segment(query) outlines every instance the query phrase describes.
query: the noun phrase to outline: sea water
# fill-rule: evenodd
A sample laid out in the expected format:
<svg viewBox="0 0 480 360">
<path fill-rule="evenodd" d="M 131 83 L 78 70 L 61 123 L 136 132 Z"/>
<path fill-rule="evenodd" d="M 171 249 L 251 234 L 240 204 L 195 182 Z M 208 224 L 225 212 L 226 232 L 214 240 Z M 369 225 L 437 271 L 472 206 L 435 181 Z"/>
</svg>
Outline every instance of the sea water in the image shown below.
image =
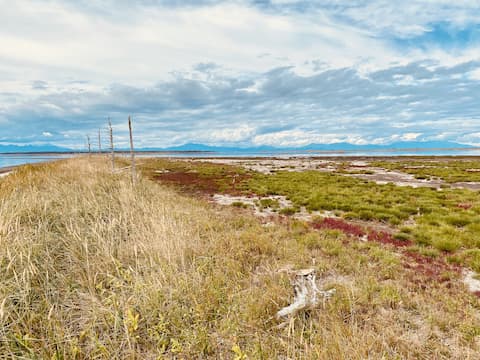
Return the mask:
<svg viewBox="0 0 480 360">
<path fill-rule="evenodd" d="M 139 152 L 135 153 L 137 157 L 155 157 L 188 158 L 210 158 L 233 157 L 278 157 L 282 158 L 299 157 L 384 157 L 407 156 L 480 156 L 480 149 L 477 148 L 473 149 L 423 149 L 415 150 L 393 149 L 388 150 L 352 151 L 272 151 L 258 152 L 247 151 L 217 152 L 189 151 L 167 152 L 149 152 L 145 153 Z M 57 153 L 53 154 L 37 153 L 20 154 L 0 154 L 0 168 L 15 166 L 24 164 L 50 161 L 68 158 L 75 156 L 75 154 Z M 116 156 L 130 156 L 126 153 L 116 154 Z M 107 153 L 103 156 L 109 156 Z"/>
<path fill-rule="evenodd" d="M 66 158 L 73 156 L 72 154 L 0 154 L 0 168 L 16 166 L 25 164 L 43 162 Z"/>
</svg>

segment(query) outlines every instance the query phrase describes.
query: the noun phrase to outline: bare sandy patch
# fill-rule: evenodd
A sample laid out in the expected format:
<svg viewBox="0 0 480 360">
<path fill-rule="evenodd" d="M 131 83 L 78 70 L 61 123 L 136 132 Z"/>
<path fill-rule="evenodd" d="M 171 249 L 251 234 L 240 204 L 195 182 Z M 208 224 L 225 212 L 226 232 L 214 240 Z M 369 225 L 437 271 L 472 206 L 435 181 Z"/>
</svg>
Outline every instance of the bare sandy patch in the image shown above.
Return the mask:
<svg viewBox="0 0 480 360">
<path fill-rule="evenodd" d="M 476 191 L 480 190 L 480 182 L 457 182 L 459 183 L 455 183 L 451 184 L 451 188 L 458 189 L 467 189 L 471 190 Z"/>
<path fill-rule="evenodd" d="M 470 270 L 465 269 L 463 272 L 463 282 L 467 287 L 470 292 L 475 293 L 480 293 L 480 281 L 476 277 L 476 273 Z"/>
<path fill-rule="evenodd" d="M 413 175 L 401 172 L 395 171 L 389 171 L 382 168 L 368 167 L 367 170 L 372 172 L 372 174 L 343 174 L 345 175 L 363 179 L 373 181 L 378 184 L 382 185 L 385 184 L 392 183 L 398 186 L 408 186 L 416 188 L 420 187 L 441 188 L 441 186 L 445 184 L 443 180 L 436 180 L 416 179 Z"/>
<path fill-rule="evenodd" d="M 225 206 L 238 205 L 241 207 L 242 203 L 245 207 L 253 209 L 254 215 L 261 218 L 270 218 L 276 216 L 278 216 L 282 209 L 293 207 L 293 203 L 284 196 L 267 196 L 263 197 L 259 196 L 237 196 L 225 194 L 214 194 L 211 199 L 214 203 Z M 317 217 L 336 217 L 335 213 L 331 211 L 317 211 L 309 212 L 304 206 L 300 210 L 290 216 L 292 218 L 299 220 L 308 222 Z M 278 207 L 266 207 L 261 205 L 261 200 L 274 200 L 278 205 Z"/>
<path fill-rule="evenodd" d="M 292 206 L 292 202 L 288 200 L 283 196 L 270 196 L 266 197 L 254 196 L 234 196 L 226 194 L 214 194 L 212 199 L 216 204 L 224 205 L 244 204 L 248 207 L 254 209 L 254 215 L 261 217 L 269 217 L 273 215 L 277 215 L 279 210 Z M 261 207 L 260 201 L 265 199 L 269 199 L 278 202 L 278 209 L 273 209 L 269 207 Z"/>
<path fill-rule="evenodd" d="M 319 171 L 333 172 L 337 170 L 336 163 L 328 160 L 307 158 L 291 158 L 289 159 L 202 159 L 198 161 L 230 165 L 241 166 L 248 170 L 258 172 L 264 174 L 272 174 L 278 171 L 288 171 L 292 172 L 318 170 Z"/>
</svg>

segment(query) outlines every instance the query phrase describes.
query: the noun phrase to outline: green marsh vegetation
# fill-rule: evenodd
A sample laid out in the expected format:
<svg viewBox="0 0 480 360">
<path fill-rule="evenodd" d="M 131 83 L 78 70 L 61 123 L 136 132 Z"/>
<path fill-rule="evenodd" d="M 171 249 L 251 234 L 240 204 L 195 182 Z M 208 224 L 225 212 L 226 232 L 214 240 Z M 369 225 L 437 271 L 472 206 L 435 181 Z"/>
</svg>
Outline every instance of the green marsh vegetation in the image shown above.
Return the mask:
<svg viewBox="0 0 480 360">
<path fill-rule="evenodd" d="M 480 264 L 478 256 L 468 256 L 464 255 L 480 252 L 480 204 L 480 194 L 474 191 L 455 189 L 445 189 L 401 187 L 393 184 L 379 185 L 373 182 L 330 173 L 310 171 L 306 172 L 278 172 L 273 175 L 256 174 L 247 181 L 249 190 L 261 196 L 274 195 L 284 195 L 298 208 L 304 207 L 309 211 L 319 211 L 326 210 L 335 212 L 345 219 L 381 222 L 389 225 L 396 230 L 395 238 L 401 240 L 410 240 L 418 245 L 457 255 L 465 259 L 466 265 L 480 272 Z"/>
<path fill-rule="evenodd" d="M 370 181 L 345 176 L 341 173 L 330 173 L 315 171 L 294 172 L 281 170 L 268 175 L 246 171 L 241 167 L 200 162 L 192 162 L 161 160 L 148 160 L 146 169 L 152 171 L 159 168 L 185 172 L 192 172 L 212 183 L 216 184 L 216 191 L 232 192 L 232 178 L 236 176 L 235 191 L 244 194 L 255 194 L 261 196 L 281 195 L 292 201 L 292 206 L 279 210 L 277 200 L 265 199 L 260 201 L 261 207 L 268 207 L 284 215 L 292 215 L 304 208 L 308 211 L 330 211 L 347 220 L 357 220 L 382 223 L 391 227 L 395 231 L 394 238 L 398 240 L 411 241 L 417 246 L 425 248 L 422 252 L 433 253 L 437 251 L 451 255 L 451 260 L 469 267 L 480 272 L 480 194 L 475 191 L 444 187 L 440 190 L 433 188 L 416 188 L 392 184 L 380 185 Z M 442 173 L 446 180 L 455 181 L 474 181 L 480 174 L 470 170 L 480 167 L 480 161 L 438 161 L 423 159 L 421 160 L 401 160 L 377 162 L 371 164 L 394 170 L 409 169 L 417 174 L 424 172 L 438 176 Z M 342 162 L 340 169 L 348 167 L 348 162 Z"/>
<path fill-rule="evenodd" d="M 414 175 L 418 179 L 441 179 L 448 183 L 463 182 L 480 182 L 480 161 L 464 159 L 447 158 L 438 160 L 426 159 L 411 160 L 411 159 L 388 161 L 375 161 L 371 163 L 371 165 L 391 170 L 396 170 Z"/>
</svg>

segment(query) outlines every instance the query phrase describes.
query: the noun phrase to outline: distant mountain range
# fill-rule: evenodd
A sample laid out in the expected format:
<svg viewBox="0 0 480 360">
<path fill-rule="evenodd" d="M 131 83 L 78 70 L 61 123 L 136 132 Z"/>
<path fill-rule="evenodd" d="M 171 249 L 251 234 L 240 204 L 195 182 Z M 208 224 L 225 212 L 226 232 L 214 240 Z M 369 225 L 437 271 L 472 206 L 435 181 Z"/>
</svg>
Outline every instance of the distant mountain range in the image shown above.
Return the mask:
<svg viewBox="0 0 480 360">
<path fill-rule="evenodd" d="M 212 146 L 201 144 L 188 143 L 183 145 L 165 148 L 151 147 L 141 148 L 137 148 L 136 151 L 161 151 L 182 152 L 186 151 L 193 152 L 240 153 L 284 152 L 292 151 L 299 152 L 346 151 L 344 152 L 357 151 L 401 150 L 440 149 L 462 149 L 475 148 L 474 146 L 445 141 L 428 141 L 424 142 L 416 141 L 406 141 L 383 145 L 377 145 L 373 144 L 359 145 L 344 142 L 329 144 L 311 144 L 300 147 L 277 147 L 269 146 L 247 147 L 232 147 Z M 51 144 L 39 145 L 26 145 L 22 146 L 16 145 L 0 145 L 0 153 L 23 153 L 46 152 L 77 152 L 77 150 L 56 146 Z M 126 151 L 129 149 L 116 149 L 119 151 Z"/>
<path fill-rule="evenodd" d="M 47 152 L 72 152 L 73 150 L 68 148 L 60 147 L 51 144 L 39 145 L 4 145 L 0 144 L 0 153 L 24 153 Z"/>
<path fill-rule="evenodd" d="M 260 152 L 309 151 L 356 151 L 387 150 L 398 149 L 402 150 L 409 149 L 432 149 L 475 148 L 474 146 L 445 141 L 428 141 L 424 142 L 412 141 L 396 142 L 391 144 L 383 145 L 370 144 L 362 145 L 351 144 L 346 142 L 327 144 L 311 144 L 300 147 L 281 147 L 265 146 L 241 148 L 239 147 L 221 147 L 198 144 L 189 144 L 161 149 L 148 149 L 148 151 L 192 151 L 227 152 Z"/>
</svg>

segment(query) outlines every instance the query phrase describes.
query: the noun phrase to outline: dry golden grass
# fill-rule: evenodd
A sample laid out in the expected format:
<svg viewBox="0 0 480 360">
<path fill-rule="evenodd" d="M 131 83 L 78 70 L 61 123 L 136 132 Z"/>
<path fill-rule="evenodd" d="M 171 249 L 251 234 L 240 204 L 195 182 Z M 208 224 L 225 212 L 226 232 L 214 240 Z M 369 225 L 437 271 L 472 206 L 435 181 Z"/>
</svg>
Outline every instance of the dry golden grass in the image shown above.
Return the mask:
<svg viewBox="0 0 480 360">
<path fill-rule="evenodd" d="M 469 294 L 455 277 L 444 283 L 414 281 L 395 252 L 378 244 L 353 241 L 336 231 L 314 232 L 300 222 L 264 227 L 244 210 L 220 208 L 199 200 L 186 197 L 143 178 L 133 188 L 128 173 L 111 175 L 106 158 L 75 159 L 44 165 L 22 167 L 0 182 L 0 358 L 57 359 L 200 359 L 367 359 L 478 359 L 480 324 L 478 299 Z M 288 265 L 298 268 L 314 266 L 325 279 L 325 285 L 337 287 L 337 294 L 325 307 L 297 316 L 287 328 L 279 329 L 273 315 L 292 299 L 288 276 L 278 270 Z"/>
</svg>

